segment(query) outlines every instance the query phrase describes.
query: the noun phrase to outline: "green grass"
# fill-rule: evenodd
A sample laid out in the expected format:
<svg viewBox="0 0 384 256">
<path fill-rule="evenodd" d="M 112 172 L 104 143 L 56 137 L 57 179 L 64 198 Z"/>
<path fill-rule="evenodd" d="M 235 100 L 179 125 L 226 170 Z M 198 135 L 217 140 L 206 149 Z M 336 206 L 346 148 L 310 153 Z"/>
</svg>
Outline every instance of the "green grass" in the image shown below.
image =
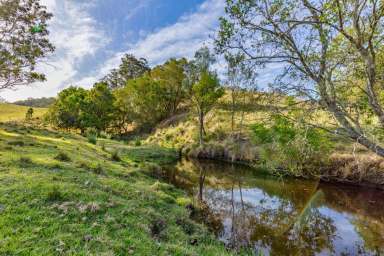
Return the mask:
<svg viewBox="0 0 384 256">
<path fill-rule="evenodd" d="M 206 227 L 189 219 L 189 212 L 182 203 L 186 197 L 183 192 L 159 181 L 146 174 L 144 163 L 163 163 L 172 161 L 176 158 L 175 151 L 158 147 L 131 147 L 119 142 L 102 139 L 103 147 L 91 144 L 81 136 L 2 123 L 0 127 L 0 255 L 227 255 L 232 254 L 208 232 Z M 110 156 L 115 149 L 119 151 L 120 161 L 113 161 Z M 192 223 L 188 230 L 179 223 Z"/>
<path fill-rule="evenodd" d="M 0 103 L 0 122 L 13 121 L 20 121 L 25 119 L 25 115 L 29 107 L 24 106 L 20 106 L 12 104 L 10 104 Z M 33 116 L 34 118 L 38 117 L 40 118 L 47 112 L 47 108 L 33 108 L 34 110 Z"/>
</svg>

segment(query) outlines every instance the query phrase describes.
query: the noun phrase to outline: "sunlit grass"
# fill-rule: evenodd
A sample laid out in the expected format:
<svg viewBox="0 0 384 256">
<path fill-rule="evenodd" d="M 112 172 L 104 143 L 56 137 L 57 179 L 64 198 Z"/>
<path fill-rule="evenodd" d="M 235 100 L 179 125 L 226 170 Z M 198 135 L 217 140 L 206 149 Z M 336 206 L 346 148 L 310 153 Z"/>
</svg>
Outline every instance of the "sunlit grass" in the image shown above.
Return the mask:
<svg viewBox="0 0 384 256">
<path fill-rule="evenodd" d="M 102 139 L 107 146 L 104 151 L 101 146 L 88 143 L 87 139 L 80 136 L 30 128 L 27 133 L 25 127 L 16 125 L 2 124 L 0 131 L 0 255 L 53 255 L 57 254 L 70 255 L 231 255 L 201 224 L 193 222 L 194 227 L 192 235 L 185 233 L 175 220 L 189 218 L 188 211 L 185 207 L 185 193 L 154 179 L 145 171 L 146 165 L 173 161 L 177 157 L 174 151 L 157 147 L 132 147 L 119 142 Z M 164 220 L 164 229 L 154 236 L 150 231 L 154 221 Z M 119 149 L 121 161 L 112 161 L 111 153 L 114 149 Z M 63 161 L 56 157 L 61 153 L 65 155 L 71 160 Z M 193 239 L 197 239 L 198 244 L 190 244 Z"/>
<path fill-rule="evenodd" d="M 12 104 L 8 104 L 0 103 L 0 122 L 15 121 L 21 121 L 25 119 L 26 112 L 30 108 L 25 106 L 20 106 Z M 47 112 L 47 108 L 32 108 L 34 109 L 33 116 L 35 118 L 39 117 L 40 118 Z"/>
</svg>

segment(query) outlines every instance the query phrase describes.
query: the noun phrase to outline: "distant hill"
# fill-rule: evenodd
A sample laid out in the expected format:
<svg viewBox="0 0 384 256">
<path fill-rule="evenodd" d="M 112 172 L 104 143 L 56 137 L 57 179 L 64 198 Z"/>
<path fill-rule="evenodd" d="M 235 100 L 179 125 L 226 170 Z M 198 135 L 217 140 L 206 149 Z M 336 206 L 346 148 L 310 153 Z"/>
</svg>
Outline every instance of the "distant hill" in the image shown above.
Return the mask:
<svg viewBox="0 0 384 256">
<path fill-rule="evenodd" d="M 15 121 L 20 121 L 25 119 L 25 115 L 29 107 L 25 106 L 20 106 L 13 104 L 4 103 L 0 103 L 0 122 Z M 33 108 L 34 110 L 33 117 L 41 117 L 47 112 L 47 108 Z"/>
<path fill-rule="evenodd" d="M 23 106 L 35 107 L 42 108 L 46 108 L 53 104 L 55 100 L 55 98 L 54 97 L 50 97 L 48 98 L 44 97 L 42 98 L 29 98 L 25 100 L 21 100 L 19 101 L 13 102 L 13 104 Z"/>
</svg>

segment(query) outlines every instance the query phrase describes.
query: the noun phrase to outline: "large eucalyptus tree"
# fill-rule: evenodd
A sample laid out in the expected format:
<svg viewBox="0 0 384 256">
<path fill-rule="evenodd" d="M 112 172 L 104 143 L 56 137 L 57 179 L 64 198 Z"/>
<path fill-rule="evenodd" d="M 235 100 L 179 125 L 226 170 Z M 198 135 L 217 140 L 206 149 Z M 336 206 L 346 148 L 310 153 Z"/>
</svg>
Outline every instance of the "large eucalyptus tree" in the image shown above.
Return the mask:
<svg viewBox="0 0 384 256">
<path fill-rule="evenodd" d="M 238 51 L 246 55 L 252 64 L 267 65 L 274 63 L 282 64 L 282 72 L 277 78 L 274 88 L 280 92 L 297 95 L 297 99 L 310 101 L 332 115 L 347 136 L 381 156 L 384 156 L 384 146 L 376 136 L 384 130 L 384 80 L 381 57 L 383 50 L 382 43 L 384 32 L 383 22 L 384 10 L 384 1 L 380 0 L 227 0 L 225 17 L 221 18 L 221 27 L 216 42 L 218 50 L 224 52 Z M 369 115 L 373 117 L 373 121 L 368 124 L 365 122 Z M 363 111 L 359 108 L 352 108 L 353 105 L 364 106 Z M 359 97 L 351 97 L 347 94 L 357 94 Z"/>
</svg>

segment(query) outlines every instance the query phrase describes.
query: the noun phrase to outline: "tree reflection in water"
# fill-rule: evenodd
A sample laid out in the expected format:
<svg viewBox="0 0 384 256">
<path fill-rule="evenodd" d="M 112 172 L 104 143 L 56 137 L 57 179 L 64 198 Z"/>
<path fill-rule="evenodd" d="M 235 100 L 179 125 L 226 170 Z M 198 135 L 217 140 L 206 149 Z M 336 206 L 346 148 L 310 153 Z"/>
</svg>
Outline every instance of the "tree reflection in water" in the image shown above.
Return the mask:
<svg viewBox="0 0 384 256">
<path fill-rule="evenodd" d="M 337 189 L 310 181 L 287 180 L 281 181 L 269 177 L 255 176 L 254 171 L 250 171 L 243 167 L 226 164 L 220 164 L 208 161 L 184 161 L 169 171 L 168 178 L 172 183 L 190 192 L 198 202 L 207 207 L 212 219 L 213 230 L 218 231 L 218 236 L 227 246 L 238 250 L 242 248 L 252 248 L 256 251 L 262 251 L 267 255 L 328 255 L 332 254 L 341 255 L 379 255 L 383 253 L 384 239 L 384 205 L 378 209 L 371 204 L 360 203 L 367 195 L 363 193 L 359 204 L 355 201 L 359 194 L 355 188 L 352 193 L 344 189 Z M 352 228 L 353 234 L 343 233 L 339 217 Z M 378 195 L 373 193 L 369 198 L 374 197 Z M 368 208 L 369 212 L 363 210 Z"/>
</svg>

